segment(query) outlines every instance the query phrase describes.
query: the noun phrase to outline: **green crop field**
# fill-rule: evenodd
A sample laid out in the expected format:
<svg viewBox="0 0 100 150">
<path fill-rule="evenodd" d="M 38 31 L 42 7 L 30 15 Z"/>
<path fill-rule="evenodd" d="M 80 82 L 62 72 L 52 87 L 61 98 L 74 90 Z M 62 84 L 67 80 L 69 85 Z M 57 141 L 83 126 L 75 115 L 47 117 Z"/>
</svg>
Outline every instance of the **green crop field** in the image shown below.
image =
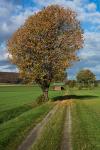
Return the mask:
<svg viewBox="0 0 100 150">
<path fill-rule="evenodd" d="M 42 94 L 42 93 L 41 89 L 37 86 L 26 86 L 18 85 L 20 86 L 12 85 L 14 86 L 6 85 L 1 85 L 0 88 L 0 150 L 16 150 L 18 146 L 25 138 L 28 134 L 31 129 L 36 126 L 36 124 L 42 120 L 50 110 L 54 107 L 56 103 L 51 101 L 40 105 L 39 106 L 36 102 L 37 97 Z M 49 98 L 51 99 L 55 97 L 56 98 L 61 100 L 72 101 L 71 110 L 71 135 L 70 137 L 73 150 L 100 150 L 100 87 L 97 87 L 93 89 L 88 89 L 78 90 L 77 88 L 71 89 L 67 89 L 66 87 L 66 91 L 49 91 Z M 49 144 L 49 146 L 48 150 L 60 150 L 60 144 L 62 140 L 62 133 L 64 121 L 65 113 L 65 106 L 61 106 L 55 114 L 55 115 L 51 117 L 51 119 L 43 130 L 41 138 L 37 142 L 35 146 L 32 146 L 32 150 L 35 149 L 39 150 L 39 144 L 40 146 L 40 150 L 41 150 L 45 148 L 46 150 Z M 66 97 L 65 94 L 67 94 L 68 95 Z M 70 96 L 68 96 L 69 93 Z"/>
</svg>

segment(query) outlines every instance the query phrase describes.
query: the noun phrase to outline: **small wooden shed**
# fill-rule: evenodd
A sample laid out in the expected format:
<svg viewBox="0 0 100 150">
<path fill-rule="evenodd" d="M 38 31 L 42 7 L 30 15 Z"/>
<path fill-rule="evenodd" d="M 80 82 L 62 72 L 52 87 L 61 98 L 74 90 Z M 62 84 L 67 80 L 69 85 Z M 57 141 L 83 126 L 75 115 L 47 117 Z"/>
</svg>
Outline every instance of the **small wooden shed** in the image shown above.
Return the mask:
<svg viewBox="0 0 100 150">
<path fill-rule="evenodd" d="M 61 86 L 59 86 L 55 85 L 54 87 L 53 85 L 53 90 L 56 91 L 61 91 Z"/>
<path fill-rule="evenodd" d="M 59 85 L 55 85 L 55 87 L 54 85 L 52 89 L 55 91 L 59 91 L 64 90 L 64 87 Z"/>
</svg>

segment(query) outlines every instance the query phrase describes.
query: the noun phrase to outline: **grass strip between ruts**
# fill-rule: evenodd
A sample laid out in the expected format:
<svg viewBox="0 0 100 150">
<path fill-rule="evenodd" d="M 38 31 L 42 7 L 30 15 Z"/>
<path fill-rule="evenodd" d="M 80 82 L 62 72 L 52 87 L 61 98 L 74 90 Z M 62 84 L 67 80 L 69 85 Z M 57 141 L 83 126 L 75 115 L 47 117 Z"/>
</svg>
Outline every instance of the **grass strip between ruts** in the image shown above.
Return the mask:
<svg viewBox="0 0 100 150">
<path fill-rule="evenodd" d="M 34 143 L 31 149 L 32 150 L 59 150 L 61 145 L 62 135 L 63 127 L 65 116 L 66 112 L 65 114 L 66 108 L 67 106 L 65 104 L 61 104 L 55 114 L 53 115 L 44 128 L 40 136 L 40 138 L 38 138 L 35 144 Z"/>
</svg>

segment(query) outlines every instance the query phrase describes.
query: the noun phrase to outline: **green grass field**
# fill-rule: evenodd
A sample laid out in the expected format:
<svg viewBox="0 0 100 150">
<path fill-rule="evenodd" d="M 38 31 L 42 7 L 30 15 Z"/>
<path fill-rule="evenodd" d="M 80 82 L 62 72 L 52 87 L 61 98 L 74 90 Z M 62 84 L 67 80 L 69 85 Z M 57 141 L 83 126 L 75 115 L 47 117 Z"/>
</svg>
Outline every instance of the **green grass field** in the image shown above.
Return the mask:
<svg viewBox="0 0 100 150">
<path fill-rule="evenodd" d="M 100 87 L 98 88 L 93 89 L 95 90 L 88 90 L 76 91 L 76 94 L 80 96 L 81 96 L 80 99 L 75 100 L 75 101 L 72 108 L 72 138 L 73 150 L 100 150 Z"/>
<path fill-rule="evenodd" d="M 36 101 L 36 98 L 40 95 L 42 91 L 41 90 L 38 86 L 32 87 L 34 86 L 17 86 L 13 85 L 15 86 L 0 86 L 0 112 L 13 109 L 14 108 L 22 106 L 26 104 L 28 104 L 34 102 L 35 99 Z"/>
<path fill-rule="evenodd" d="M 0 150 L 16 150 L 16 149 L 21 142 L 26 136 L 31 129 L 46 116 L 47 113 L 54 107 L 55 103 L 53 102 L 48 102 L 44 104 L 40 105 L 37 105 L 36 100 L 38 96 L 42 94 L 42 93 L 41 89 L 37 86 L 25 86 L 19 85 L 21 86 L 12 85 L 14 86 L 5 85 L 1 85 L 0 88 Z M 88 90 L 90 89 L 79 90 L 76 88 L 72 89 L 68 89 L 65 91 L 49 91 L 49 95 L 50 99 L 57 97 L 62 96 L 62 99 L 66 99 L 68 97 L 63 97 L 64 93 L 70 94 L 71 96 L 70 97 L 73 103 L 72 108 L 71 106 L 72 124 L 72 131 L 71 135 L 72 143 L 73 150 L 100 150 L 100 87 L 96 87 L 95 89 Z M 48 146 L 54 150 L 61 150 L 59 149 L 58 149 L 60 142 L 62 138 L 61 136 L 63 125 L 64 107 L 63 107 L 59 109 L 59 110 L 50 121 L 45 128 L 43 132 L 43 135 L 36 145 L 32 150 L 38 148 L 38 144 L 42 148 L 38 150 L 46 149 L 46 145 L 50 145 Z"/>
<path fill-rule="evenodd" d="M 54 105 L 54 103 L 47 103 L 40 106 L 37 105 L 36 100 L 39 95 L 43 93 L 42 92 L 41 89 L 37 86 L 16 86 L 2 85 L 4 86 L 0 86 L 0 150 L 12 150 L 10 149 L 14 150 L 25 137 L 31 128 L 32 128 L 40 121 L 44 118 L 44 117 L 50 110 Z M 53 98 L 53 96 L 59 95 L 61 93 L 52 91 L 48 93 L 50 94 L 49 95 Z"/>
</svg>

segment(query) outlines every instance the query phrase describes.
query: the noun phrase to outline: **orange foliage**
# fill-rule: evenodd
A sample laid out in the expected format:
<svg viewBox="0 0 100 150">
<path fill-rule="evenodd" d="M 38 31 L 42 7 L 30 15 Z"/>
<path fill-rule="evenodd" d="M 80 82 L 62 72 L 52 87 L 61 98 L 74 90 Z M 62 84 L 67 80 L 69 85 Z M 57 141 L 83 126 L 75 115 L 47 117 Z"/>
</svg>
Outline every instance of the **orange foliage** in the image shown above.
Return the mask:
<svg viewBox="0 0 100 150">
<path fill-rule="evenodd" d="M 73 62 L 78 60 L 78 59 L 76 55 L 76 51 L 82 48 L 83 42 L 83 32 L 80 26 L 80 22 L 77 20 L 77 16 L 76 13 L 69 8 L 65 9 L 64 8 L 57 5 L 51 5 L 37 13 L 34 14 L 27 19 L 24 25 L 19 28 L 12 36 L 10 40 L 8 42 L 8 50 L 11 55 L 12 55 L 11 60 L 13 63 L 17 65 L 22 76 L 22 77 L 26 78 L 30 81 L 35 81 L 38 83 L 43 86 L 45 82 L 49 82 L 54 79 L 58 74 L 60 79 L 61 78 L 61 74 L 64 74 L 64 70 L 72 65 Z"/>
</svg>

